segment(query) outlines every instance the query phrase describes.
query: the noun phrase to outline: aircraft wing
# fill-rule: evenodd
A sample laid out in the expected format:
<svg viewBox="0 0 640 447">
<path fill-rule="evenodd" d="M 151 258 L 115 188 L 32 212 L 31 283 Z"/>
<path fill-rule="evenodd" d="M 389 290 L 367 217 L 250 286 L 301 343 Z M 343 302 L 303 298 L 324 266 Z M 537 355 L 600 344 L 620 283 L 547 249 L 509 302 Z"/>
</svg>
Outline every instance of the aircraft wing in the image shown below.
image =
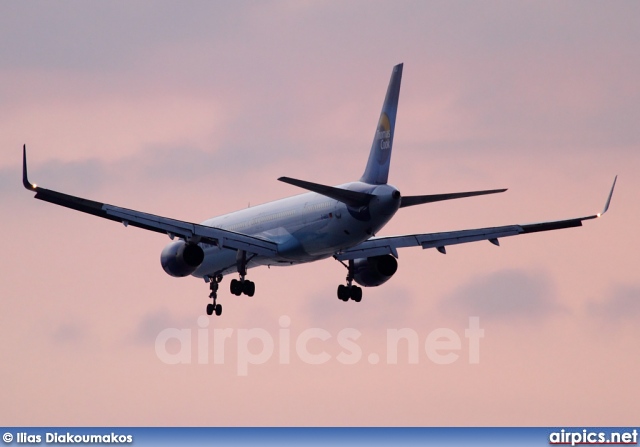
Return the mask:
<svg viewBox="0 0 640 447">
<path fill-rule="evenodd" d="M 335 258 L 342 261 L 347 260 L 389 254 L 398 257 L 397 248 L 420 246 L 424 249 L 435 248 L 441 253 L 446 254 L 446 246 L 486 240 L 495 245 L 499 245 L 499 238 L 537 232 L 555 230 L 582 226 L 583 221 L 601 217 L 608 210 L 617 178 L 616 175 L 604 208 L 602 212 L 594 215 L 557 221 L 551 221 L 528 224 L 521 224 L 456 231 L 407 235 L 384 237 L 374 237 L 358 245 L 334 254 Z"/>
<path fill-rule="evenodd" d="M 25 188 L 35 192 L 35 198 L 107 219 L 148 230 L 166 234 L 172 238 L 177 237 L 195 242 L 202 242 L 234 250 L 240 250 L 259 255 L 272 256 L 277 254 L 277 243 L 268 240 L 221 229 L 142 212 L 90 200 L 43 188 L 29 182 L 27 174 L 26 147 L 23 147 L 23 184 Z"/>
</svg>

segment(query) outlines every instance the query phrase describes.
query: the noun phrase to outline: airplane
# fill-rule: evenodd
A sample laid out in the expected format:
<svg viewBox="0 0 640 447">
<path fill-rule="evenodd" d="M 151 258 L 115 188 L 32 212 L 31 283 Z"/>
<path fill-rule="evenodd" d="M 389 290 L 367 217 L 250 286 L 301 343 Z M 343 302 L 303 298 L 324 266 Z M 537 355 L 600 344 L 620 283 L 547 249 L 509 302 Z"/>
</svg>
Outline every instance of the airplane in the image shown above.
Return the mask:
<svg viewBox="0 0 640 447">
<path fill-rule="evenodd" d="M 287 266 L 332 258 L 342 263 L 347 270 L 346 283 L 338 285 L 337 294 L 339 300 L 361 302 L 362 290 L 356 283 L 364 287 L 377 287 L 388 281 L 398 269 L 398 249 L 406 247 L 434 248 L 445 255 L 447 246 L 485 240 L 497 246 L 503 237 L 582 226 L 583 221 L 599 218 L 608 211 L 617 179 L 616 175 L 602 213 L 577 218 L 456 231 L 390 236 L 376 236 L 400 208 L 441 201 L 503 192 L 507 189 L 498 189 L 427 195 L 404 196 L 388 180 L 403 65 L 399 64 L 393 68 L 364 173 L 359 180 L 332 186 L 286 177 L 277 180 L 310 191 L 304 193 L 212 218 L 198 224 L 124 208 L 50 190 L 29 182 L 27 172 L 26 144 L 23 148 L 23 186 L 36 194 L 34 198 L 131 226 L 168 235 L 172 242 L 165 246 L 159 257 L 164 271 L 174 277 L 195 276 L 209 283 L 211 303 L 206 306 L 207 315 L 222 315 L 222 306 L 217 302 L 219 285 L 225 275 L 237 274 L 239 278 L 230 280 L 230 292 L 234 295 L 254 296 L 255 283 L 246 278 L 248 269 L 260 266 Z"/>
</svg>

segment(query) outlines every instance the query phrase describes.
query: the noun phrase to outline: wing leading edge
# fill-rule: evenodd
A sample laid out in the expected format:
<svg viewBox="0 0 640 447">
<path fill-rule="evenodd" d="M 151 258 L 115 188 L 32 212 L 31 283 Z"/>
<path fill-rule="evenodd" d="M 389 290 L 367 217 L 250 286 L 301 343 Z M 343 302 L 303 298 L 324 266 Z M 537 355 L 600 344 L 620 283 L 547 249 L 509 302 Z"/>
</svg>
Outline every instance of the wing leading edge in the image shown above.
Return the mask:
<svg viewBox="0 0 640 447">
<path fill-rule="evenodd" d="M 35 198 L 65 207 L 100 217 L 147 230 L 166 234 L 172 238 L 177 237 L 197 243 L 202 242 L 234 250 L 241 250 L 259 255 L 272 256 L 277 255 L 277 243 L 267 240 L 221 229 L 160 216 L 115 206 L 74 196 L 43 188 L 29 182 L 27 173 L 26 144 L 23 148 L 23 184 L 25 188 L 35 192 Z"/>
<path fill-rule="evenodd" d="M 616 176 L 610 191 L 603 211 L 594 215 L 557 221 L 551 221 L 529 224 L 512 225 L 447 232 L 418 234 L 386 237 L 374 237 L 352 248 L 337 253 L 333 256 L 339 260 L 347 260 L 389 254 L 398 257 L 397 248 L 420 246 L 424 249 L 435 248 L 441 253 L 446 254 L 446 246 L 485 240 L 499 246 L 499 238 L 537 232 L 555 230 L 582 226 L 583 221 L 598 218 L 605 214 L 608 210 L 616 183 Z"/>
</svg>

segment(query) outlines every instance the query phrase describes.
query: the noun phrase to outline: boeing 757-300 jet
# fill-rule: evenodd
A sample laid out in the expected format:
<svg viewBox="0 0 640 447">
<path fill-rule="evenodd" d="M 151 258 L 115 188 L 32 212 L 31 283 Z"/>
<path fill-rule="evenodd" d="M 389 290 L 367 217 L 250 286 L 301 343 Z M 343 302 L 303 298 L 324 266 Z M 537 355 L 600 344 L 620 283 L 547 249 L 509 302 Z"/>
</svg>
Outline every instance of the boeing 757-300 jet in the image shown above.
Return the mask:
<svg viewBox="0 0 640 447">
<path fill-rule="evenodd" d="M 209 283 L 211 300 L 206 309 L 208 315 L 221 315 L 222 307 L 217 301 L 219 285 L 225 275 L 237 274 L 230 282 L 230 292 L 235 295 L 255 295 L 255 283 L 246 278 L 248 269 L 260 266 L 286 266 L 332 258 L 342 263 L 347 270 L 346 283 L 338 286 L 337 293 L 339 300 L 361 302 L 362 290 L 356 283 L 365 287 L 379 286 L 389 280 L 397 270 L 398 248 L 410 247 L 434 248 L 445 255 L 447 246 L 484 240 L 498 246 L 499 238 L 537 232 L 581 226 L 583 221 L 599 217 L 608 210 L 615 185 L 615 178 L 602 213 L 563 220 L 446 232 L 390 236 L 376 236 L 400 208 L 445 200 L 503 192 L 507 189 L 499 189 L 441 194 L 405 196 L 395 187 L 387 183 L 392 151 L 403 64 L 398 64 L 393 69 L 364 173 L 358 181 L 331 186 L 285 177 L 277 179 L 309 192 L 212 218 L 198 224 L 119 207 L 50 190 L 29 182 L 27 174 L 26 145 L 23 149 L 23 183 L 25 188 L 35 192 L 35 198 L 131 226 L 166 234 L 172 241 L 161 251 L 161 264 L 166 273 L 175 277 L 195 276 Z"/>
</svg>

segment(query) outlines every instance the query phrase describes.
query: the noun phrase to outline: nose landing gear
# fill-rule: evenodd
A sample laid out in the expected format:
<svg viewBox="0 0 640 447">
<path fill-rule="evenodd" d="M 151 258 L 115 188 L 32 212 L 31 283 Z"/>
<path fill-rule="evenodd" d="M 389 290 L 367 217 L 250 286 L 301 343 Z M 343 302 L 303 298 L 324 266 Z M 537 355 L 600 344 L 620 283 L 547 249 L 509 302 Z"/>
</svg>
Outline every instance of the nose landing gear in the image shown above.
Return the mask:
<svg viewBox="0 0 640 447">
<path fill-rule="evenodd" d="M 213 302 L 207 305 L 206 310 L 207 315 L 211 316 L 215 312 L 216 316 L 220 316 L 222 312 L 222 305 L 217 303 L 217 292 L 219 287 L 219 283 L 220 283 L 222 279 L 222 275 L 219 274 L 210 280 L 210 288 L 211 292 L 209 298 L 213 300 Z"/>
</svg>

